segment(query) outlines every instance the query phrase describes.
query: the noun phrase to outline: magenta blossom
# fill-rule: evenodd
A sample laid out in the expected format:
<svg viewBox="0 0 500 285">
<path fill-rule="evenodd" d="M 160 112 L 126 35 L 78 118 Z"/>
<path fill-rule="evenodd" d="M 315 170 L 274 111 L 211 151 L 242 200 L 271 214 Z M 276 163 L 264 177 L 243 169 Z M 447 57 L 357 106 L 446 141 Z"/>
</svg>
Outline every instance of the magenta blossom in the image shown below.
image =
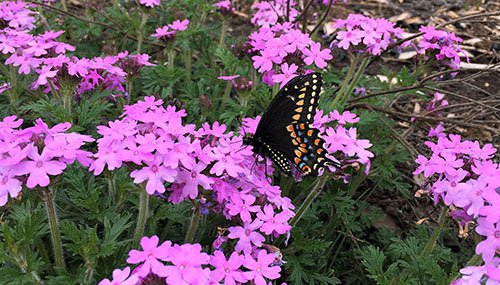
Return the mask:
<svg viewBox="0 0 500 285">
<path fill-rule="evenodd" d="M 159 238 L 155 235 L 150 238 L 146 237 L 143 237 L 140 242 L 143 251 L 135 250 L 131 250 L 127 259 L 127 262 L 131 264 L 141 264 L 139 268 L 135 273 L 140 277 L 145 277 L 151 272 L 159 275 L 163 273 L 165 269 L 165 265 L 160 260 L 166 260 L 170 255 L 172 250 L 171 247 L 171 242 L 167 241 L 158 246 Z"/>
</svg>

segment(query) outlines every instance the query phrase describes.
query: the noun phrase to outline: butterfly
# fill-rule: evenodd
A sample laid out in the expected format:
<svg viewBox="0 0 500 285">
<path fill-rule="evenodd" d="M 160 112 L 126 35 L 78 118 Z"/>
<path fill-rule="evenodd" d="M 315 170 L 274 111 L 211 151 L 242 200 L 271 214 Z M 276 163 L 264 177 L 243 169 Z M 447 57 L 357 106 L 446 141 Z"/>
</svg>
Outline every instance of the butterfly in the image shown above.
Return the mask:
<svg viewBox="0 0 500 285">
<path fill-rule="evenodd" d="M 253 146 L 253 152 L 264 157 L 269 157 L 287 177 L 292 175 L 292 166 L 304 175 L 317 176 L 321 169 L 328 165 L 337 165 L 326 156 L 325 142 L 319 135 L 319 130 L 312 126 L 323 83 L 320 73 L 312 73 L 306 75 L 294 77 L 279 91 L 264 113 L 258 125 L 254 136 L 248 136 L 243 139 L 243 144 Z"/>
</svg>

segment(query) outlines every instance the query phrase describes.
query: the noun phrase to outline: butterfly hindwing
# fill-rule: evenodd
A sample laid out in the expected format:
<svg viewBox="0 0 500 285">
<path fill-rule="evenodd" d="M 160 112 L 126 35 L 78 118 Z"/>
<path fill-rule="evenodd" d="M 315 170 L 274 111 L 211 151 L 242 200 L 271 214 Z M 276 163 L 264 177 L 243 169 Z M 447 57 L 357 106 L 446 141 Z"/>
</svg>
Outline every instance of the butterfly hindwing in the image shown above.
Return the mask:
<svg viewBox="0 0 500 285">
<path fill-rule="evenodd" d="M 325 142 L 319 135 L 319 130 L 313 127 L 304 123 L 297 123 L 299 124 L 290 125 L 285 128 L 289 131 L 290 137 L 295 148 L 294 149 L 293 163 L 297 166 L 298 170 L 305 175 L 317 176 L 318 174 L 325 165 L 334 164 L 326 155 Z"/>
</svg>

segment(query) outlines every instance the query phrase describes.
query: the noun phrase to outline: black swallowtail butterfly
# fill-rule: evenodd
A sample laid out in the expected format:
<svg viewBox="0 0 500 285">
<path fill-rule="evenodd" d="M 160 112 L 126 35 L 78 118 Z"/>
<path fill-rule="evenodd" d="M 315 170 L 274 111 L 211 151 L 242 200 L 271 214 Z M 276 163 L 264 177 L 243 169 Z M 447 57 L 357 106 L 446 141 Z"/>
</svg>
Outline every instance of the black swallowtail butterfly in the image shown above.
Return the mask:
<svg viewBox="0 0 500 285">
<path fill-rule="evenodd" d="M 333 165 L 337 164 L 326 156 L 325 141 L 319 137 L 319 130 L 311 126 L 314 118 L 323 82 L 320 73 L 314 73 L 302 76 L 298 76 L 292 79 L 279 91 L 266 110 L 260 121 L 253 137 L 244 137 L 243 144 L 253 146 L 253 152 L 264 157 L 270 157 L 274 164 L 278 166 L 282 172 L 289 176 L 293 173 L 290 162 L 304 175 L 317 176 L 319 171 L 326 165 Z"/>
</svg>

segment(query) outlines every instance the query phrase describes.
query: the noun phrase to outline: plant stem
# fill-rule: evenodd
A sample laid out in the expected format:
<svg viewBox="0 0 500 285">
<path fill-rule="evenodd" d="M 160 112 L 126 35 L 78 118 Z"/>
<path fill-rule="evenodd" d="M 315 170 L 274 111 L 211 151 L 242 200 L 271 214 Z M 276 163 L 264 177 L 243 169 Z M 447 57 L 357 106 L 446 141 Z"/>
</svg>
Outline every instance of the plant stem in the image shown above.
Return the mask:
<svg viewBox="0 0 500 285">
<path fill-rule="evenodd" d="M 195 236 L 201 216 L 201 211 L 195 206 L 192 214 L 189 227 L 185 237 L 185 242 L 188 243 L 193 243 L 195 240 Z"/>
<path fill-rule="evenodd" d="M 291 220 L 289 224 L 293 228 L 303 216 L 308 208 L 312 203 L 314 200 L 320 193 L 322 189 L 325 185 L 328 179 L 326 175 L 319 178 L 313 188 L 304 201 L 298 209 L 295 215 Z M 285 237 L 286 236 L 282 235 L 276 240 L 275 245 L 279 247 L 279 246 L 284 240 Z"/>
<path fill-rule="evenodd" d="M 339 100 L 342 98 L 345 91 L 347 87 L 348 87 L 353 75 L 359 61 L 359 55 L 356 55 L 351 61 L 351 63 L 349 67 L 348 72 L 346 76 L 341 84 L 341 88 L 340 89 L 337 93 L 332 104 L 332 108 L 335 109 L 339 107 L 338 104 Z"/>
<path fill-rule="evenodd" d="M 48 218 L 50 229 L 52 242 L 54 253 L 54 258 L 56 266 L 65 269 L 65 264 L 64 260 L 62 243 L 58 223 L 57 215 L 54 201 L 55 193 L 53 189 L 49 188 L 43 190 L 44 192 L 43 198 L 44 200 Z"/>
<path fill-rule="evenodd" d="M 191 81 L 192 60 L 192 51 L 186 51 L 184 55 L 185 55 L 185 67 L 186 81 L 189 82 Z"/>
<path fill-rule="evenodd" d="M 440 213 L 438 222 L 438 226 L 434 229 L 434 231 L 432 235 L 428 241 L 425 246 L 422 254 L 423 256 L 427 256 L 431 254 L 435 247 L 436 242 L 446 223 L 448 212 L 449 211 L 448 207 L 444 206 L 443 206 Z"/>
<path fill-rule="evenodd" d="M 168 67 L 171 69 L 175 68 L 174 67 L 175 56 L 176 54 L 175 49 L 172 47 L 171 46 L 168 52 Z"/>
<path fill-rule="evenodd" d="M 222 25 L 220 38 L 219 41 L 219 48 L 223 48 L 221 47 L 225 44 L 224 43 L 227 32 L 228 27 L 228 23 L 224 17 L 224 19 Z"/>
<path fill-rule="evenodd" d="M 139 193 L 139 212 L 137 218 L 137 222 L 135 231 L 134 236 L 134 247 L 138 247 L 140 242 L 140 240 L 143 236 L 144 235 L 145 225 L 147 220 L 149 209 L 149 196 L 145 189 L 145 185 L 144 184 L 140 184 Z"/>
<path fill-rule="evenodd" d="M 147 21 L 148 17 L 147 13 L 143 11 L 141 21 L 140 26 L 137 32 L 137 53 L 140 54 L 141 52 L 143 40 L 144 31 L 144 27 Z"/>
<path fill-rule="evenodd" d="M 367 66 L 370 61 L 369 58 L 364 58 L 360 66 L 357 70 L 352 81 L 350 83 L 348 88 L 340 102 L 339 106 L 343 106 L 344 104 L 351 94 L 353 90 L 358 83 Z"/>
<path fill-rule="evenodd" d="M 225 90 L 223 94 L 222 101 L 220 105 L 220 109 L 219 113 L 222 114 L 227 104 L 227 102 L 230 98 L 230 94 L 232 87 L 232 83 L 231 81 L 227 81 Z"/>
</svg>

